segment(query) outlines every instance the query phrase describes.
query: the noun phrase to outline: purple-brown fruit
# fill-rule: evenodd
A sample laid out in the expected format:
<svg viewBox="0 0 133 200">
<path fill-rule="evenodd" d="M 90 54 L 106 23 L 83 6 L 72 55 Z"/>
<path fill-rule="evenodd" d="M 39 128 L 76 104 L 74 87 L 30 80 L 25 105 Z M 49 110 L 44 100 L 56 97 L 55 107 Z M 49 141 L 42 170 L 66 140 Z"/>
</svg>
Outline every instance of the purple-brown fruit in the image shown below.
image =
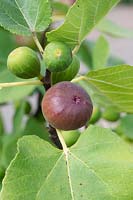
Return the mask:
<svg viewBox="0 0 133 200">
<path fill-rule="evenodd" d="M 85 125 L 86 123 L 90 118 L 92 113 L 93 107 L 91 100 L 89 96 L 84 89 L 70 82 L 64 81 L 66 82 L 61 82 L 56 84 L 47 91 L 42 101 L 42 111 L 44 116 L 49 123 L 54 127 L 61 130 L 74 130 L 79 128 Z"/>
</svg>

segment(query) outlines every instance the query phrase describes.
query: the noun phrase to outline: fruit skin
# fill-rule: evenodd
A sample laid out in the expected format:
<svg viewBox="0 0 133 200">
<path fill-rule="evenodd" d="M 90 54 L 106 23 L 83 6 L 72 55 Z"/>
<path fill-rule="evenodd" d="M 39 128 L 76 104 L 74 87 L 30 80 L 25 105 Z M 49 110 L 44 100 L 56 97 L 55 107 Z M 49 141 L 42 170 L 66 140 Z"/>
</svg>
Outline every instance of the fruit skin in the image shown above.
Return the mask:
<svg viewBox="0 0 133 200">
<path fill-rule="evenodd" d="M 73 130 L 71 131 L 62 131 L 61 133 L 64 139 L 67 146 L 68 147 L 73 146 L 71 145 L 75 144 L 78 139 L 80 135 L 80 132 L 77 130 Z"/>
<path fill-rule="evenodd" d="M 52 84 L 55 84 L 62 81 L 71 81 L 77 74 L 80 68 L 80 63 L 78 58 L 76 57 L 78 56 L 74 56 L 73 59 L 73 61 L 72 62 L 66 70 L 59 72 L 53 72 L 52 75 Z"/>
<path fill-rule="evenodd" d="M 9 54 L 7 62 L 7 66 L 10 71 L 18 77 L 21 78 L 26 79 L 33 78 L 39 76 L 40 72 L 40 62 L 38 57 L 36 53 L 31 49 L 27 47 L 19 47 L 14 50 Z"/>
<path fill-rule="evenodd" d="M 91 100 L 89 96 L 83 88 L 70 82 L 65 81 L 56 84 L 47 91 L 42 101 L 42 111 L 44 116 L 49 123 L 54 127 L 61 130 L 74 130 L 79 128 L 85 125 L 90 118 L 92 113 L 93 107 Z"/>
<path fill-rule="evenodd" d="M 65 43 L 56 41 L 54 41 L 50 43 L 46 46 L 43 57 L 47 68 L 52 72 L 58 72 L 63 71 L 71 64 L 72 60 L 72 54 L 71 50 Z"/>
<path fill-rule="evenodd" d="M 98 106 L 94 106 L 92 115 L 90 119 L 89 123 L 92 124 L 96 123 L 100 118 L 101 116 L 101 112 L 99 107 Z"/>
<path fill-rule="evenodd" d="M 107 107 L 102 114 L 102 117 L 107 120 L 112 122 L 117 121 L 120 117 L 120 113 L 116 111 L 116 108 L 112 107 Z"/>
</svg>

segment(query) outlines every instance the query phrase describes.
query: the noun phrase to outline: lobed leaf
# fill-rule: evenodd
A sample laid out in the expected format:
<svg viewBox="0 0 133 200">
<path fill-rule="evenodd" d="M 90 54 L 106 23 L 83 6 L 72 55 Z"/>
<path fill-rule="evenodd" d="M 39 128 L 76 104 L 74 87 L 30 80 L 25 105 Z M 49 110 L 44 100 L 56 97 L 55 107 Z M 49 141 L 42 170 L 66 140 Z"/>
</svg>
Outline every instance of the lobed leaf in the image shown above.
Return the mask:
<svg viewBox="0 0 133 200">
<path fill-rule="evenodd" d="M 133 181 L 132 183 L 133 175 L 133 157 L 129 145 L 124 142 L 115 134 L 109 130 L 98 127 L 90 126 L 81 136 L 77 143 L 71 148 L 64 152 L 53 147 L 49 144 L 35 136 L 22 137 L 18 144 L 18 152 L 8 169 L 4 178 L 2 191 L 0 196 L 2 200 L 10 200 L 8 199 L 17 200 L 49 200 L 53 199 L 57 200 L 59 199 L 66 200 L 101 200 L 105 199 L 112 200 L 128 200 L 133 198 Z"/>
<path fill-rule="evenodd" d="M 126 65 L 122 65 L 120 66 L 116 66 L 99 70 L 89 72 L 85 77 L 83 77 L 85 87 L 88 87 L 92 89 L 92 97 L 97 101 L 103 106 L 107 106 L 111 105 L 116 106 L 119 110 L 120 111 L 126 112 L 133 113 L 133 66 Z"/>
<path fill-rule="evenodd" d="M 51 21 L 51 8 L 50 4 L 48 0 L 11 0 L 13 1 L 7 0 L 1 0 L 0 3 L 0 25 L 11 32 L 14 33 L 22 35 L 30 35 L 32 31 L 33 32 L 40 32 L 45 30 L 49 25 Z"/>
<path fill-rule="evenodd" d="M 109 11 L 113 6 L 119 2 L 119 0 L 84 0 L 86 1 L 81 0 L 77 0 L 75 4 L 70 8 L 68 12 L 64 23 L 60 27 L 55 30 L 51 31 L 52 32 L 47 33 L 47 37 L 49 41 L 58 40 L 65 42 L 71 47 L 73 48 L 77 45 L 80 45 L 86 36 L 96 25 Z"/>
</svg>

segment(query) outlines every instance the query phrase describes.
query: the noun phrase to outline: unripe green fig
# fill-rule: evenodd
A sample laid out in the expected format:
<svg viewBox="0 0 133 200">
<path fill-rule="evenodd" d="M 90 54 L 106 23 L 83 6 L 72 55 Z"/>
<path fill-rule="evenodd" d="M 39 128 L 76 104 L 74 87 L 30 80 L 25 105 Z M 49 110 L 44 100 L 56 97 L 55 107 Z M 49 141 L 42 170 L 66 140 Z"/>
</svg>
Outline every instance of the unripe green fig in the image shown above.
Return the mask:
<svg viewBox="0 0 133 200">
<path fill-rule="evenodd" d="M 117 112 L 116 108 L 115 108 L 111 106 L 112 107 L 107 107 L 102 114 L 102 117 L 107 120 L 112 122 L 116 121 L 120 118 L 120 114 L 121 113 Z"/>
<path fill-rule="evenodd" d="M 72 54 L 71 50 L 65 43 L 57 41 L 54 41 L 50 43 L 46 46 L 43 57 L 44 57 L 44 61 L 46 65 L 46 67 L 50 70 L 48 71 L 54 72 L 58 72 L 63 71 L 71 64 L 72 60 Z"/>
<path fill-rule="evenodd" d="M 94 124 L 95 123 L 100 119 L 101 115 L 101 111 L 99 107 L 98 106 L 94 106 L 93 108 L 93 112 L 91 117 L 89 123 Z"/>
<path fill-rule="evenodd" d="M 61 133 L 64 139 L 67 146 L 68 147 L 73 146 L 71 145 L 75 144 L 78 139 L 80 135 L 80 132 L 77 130 L 72 130 L 70 131 L 62 131 Z"/>
<path fill-rule="evenodd" d="M 43 114 L 46 119 L 54 128 L 62 130 L 74 130 L 79 128 L 85 125 L 90 118 L 92 113 L 93 107 L 91 100 L 89 96 L 85 90 L 79 86 L 70 82 L 65 81 L 56 84 L 53 86 L 46 92 L 42 101 L 42 110 Z"/>
<path fill-rule="evenodd" d="M 10 71 L 18 77 L 20 78 L 27 79 L 36 77 L 40 75 L 40 62 L 38 57 L 36 53 L 36 52 L 31 49 L 27 47 L 19 47 L 14 50 L 9 54 L 7 62 L 7 66 Z"/>
<path fill-rule="evenodd" d="M 61 72 L 53 72 L 52 75 L 52 84 L 55 84 L 62 81 L 71 81 L 77 74 L 79 70 L 80 66 L 80 64 L 79 60 L 77 56 L 74 56 L 73 59 L 72 63 L 71 63 L 67 69 Z"/>
</svg>

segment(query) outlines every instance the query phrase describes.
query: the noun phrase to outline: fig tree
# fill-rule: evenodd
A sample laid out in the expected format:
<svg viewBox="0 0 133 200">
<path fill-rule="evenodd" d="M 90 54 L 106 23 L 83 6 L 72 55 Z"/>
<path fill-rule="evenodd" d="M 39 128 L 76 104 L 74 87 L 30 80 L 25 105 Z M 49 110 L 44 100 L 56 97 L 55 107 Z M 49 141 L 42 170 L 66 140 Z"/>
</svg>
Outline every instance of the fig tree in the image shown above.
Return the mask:
<svg viewBox="0 0 133 200">
<path fill-rule="evenodd" d="M 9 70 L 18 77 L 25 79 L 33 78 L 39 76 L 40 72 L 40 62 L 38 57 L 36 53 L 36 52 L 31 49 L 27 47 L 20 47 L 18 48 L 17 48 L 10 53 L 8 57 L 7 64 Z"/>
<path fill-rule="evenodd" d="M 58 72 L 63 71 L 71 64 L 72 60 L 72 54 L 71 50 L 65 43 L 56 41 L 54 41 L 50 43 L 46 46 L 44 53 L 44 61 L 46 65 L 47 68 L 52 72 Z"/>
<path fill-rule="evenodd" d="M 92 102 L 89 96 L 85 90 L 79 86 L 70 82 L 65 81 L 56 84 L 49 89 L 46 93 L 42 101 L 42 111 L 44 116 L 49 123 L 54 127 L 61 130 L 74 130 L 79 128 L 85 125 L 90 118 L 92 113 L 93 107 Z"/>
</svg>

